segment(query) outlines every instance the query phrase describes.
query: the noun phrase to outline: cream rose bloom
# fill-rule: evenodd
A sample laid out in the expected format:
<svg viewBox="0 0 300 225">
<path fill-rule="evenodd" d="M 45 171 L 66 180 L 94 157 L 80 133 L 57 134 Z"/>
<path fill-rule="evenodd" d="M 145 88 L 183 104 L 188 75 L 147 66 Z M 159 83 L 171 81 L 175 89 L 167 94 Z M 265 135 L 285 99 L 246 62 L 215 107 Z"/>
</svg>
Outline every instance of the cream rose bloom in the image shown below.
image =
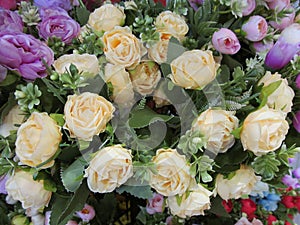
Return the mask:
<svg viewBox="0 0 300 225">
<path fill-rule="evenodd" d="M 112 30 L 116 26 L 122 26 L 125 22 L 126 14 L 125 16 L 124 10 L 122 7 L 118 7 L 112 4 L 104 4 L 99 8 L 95 9 L 95 11 L 90 14 L 88 22 L 88 25 L 92 27 L 93 30 L 101 32 L 104 31 L 108 31 Z"/>
<path fill-rule="evenodd" d="M 5 117 L 2 123 L 1 125 L 0 123 L 0 135 L 6 137 L 10 135 L 10 131 L 17 130 L 18 130 L 18 127 L 14 126 L 17 124 L 22 124 L 25 118 L 24 112 L 20 110 L 19 106 L 17 105 L 13 107 Z"/>
<path fill-rule="evenodd" d="M 172 36 L 180 40 L 182 40 L 189 30 L 189 28 L 184 18 L 177 14 L 173 12 L 169 11 L 162 11 L 156 18 L 155 25 L 157 29 L 157 32 L 162 33 L 162 34 Z"/>
<path fill-rule="evenodd" d="M 106 124 L 110 121 L 113 116 L 113 113 L 115 109 L 113 105 L 103 97 L 93 93 L 85 92 L 79 95 L 69 95 L 66 103 L 64 109 L 64 113 L 65 123 L 64 128 L 68 129 L 72 138 L 76 137 L 81 140 L 91 141 L 94 135 L 97 135 L 102 132 L 106 129 Z"/>
<path fill-rule="evenodd" d="M 240 169 L 236 171 L 235 170 L 235 175 L 230 179 L 226 179 L 223 175 L 219 174 L 217 175 L 216 179 L 216 183 L 215 185 L 216 191 L 220 196 L 221 198 L 225 200 L 232 199 L 237 199 L 241 197 L 242 195 L 246 195 L 250 194 L 255 185 L 259 180 L 260 182 L 261 177 L 255 175 L 254 169 L 250 167 L 245 165 L 241 165 Z"/>
<path fill-rule="evenodd" d="M 184 155 L 180 155 L 175 149 L 159 149 L 156 153 L 152 160 L 156 167 L 157 173 L 151 175 L 150 183 L 151 187 L 155 189 L 159 193 L 165 196 L 173 196 L 178 194 L 180 195 L 184 193 L 190 185 L 191 180 L 192 178 L 189 171 L 191 167 L 187 163 L 186 159 Z"/>
<path fill-rule="evenodd" d="M 14 199 L 14 200 L 19 201 L 22 203 L 22 207 L 25 209 L 38 209 L 48 205 L 49 202 L 52 194 L 53 193 L 44 189 L 44 185 L 42 180 L 38 181 L 35 181 L 30 173 L 23 171 L 16 171 L 13 176 L 9 177 L 9 178 L 6 183 L 6 188 L 8 195 Z"/>
<path fill-rule="evenodd" d="M 111 63 L 117 65 L 121 65 L 127 68 L 134 68 L 140 62 L 141 58 L 145 53 L 145 49 L 139 39 L 135 37 L 132 33 L 129 27 L 116 27 L 112 30 L 104 33 L 103 38 L 102 38 L 104 46 L 103 50 L 105 54 L 107 60 Z"/>
<path fill-rule="evenodd" d="M 192 50 L 185 52 L 180 56 L 171 62 L 171 69 L 172 73 L 171 75 L 171 79 L 175 84 L 184 88 L 191 89 L 199 89 L 203 88 L 208 84 L 215 79 L 218 65 L 215 62 L 211 51 Z"/>
<path fill-rule="evenodd" d="M 32 167 L 35 167 L 51 158 L 57 151 L 62 138 L 61 128 L 57 124 L 47 113 L 43 113 L 33 112 L 27 120 L 19 128 L 17 134 L 17 138 L 15 143 L 16 147 L 15 151 L 17 156 L 20 160 L 21 163 Z M 54 159 L 48 163 L 41 168 L 50 168 L 54 163 Z"/>
<path fill-rule="evenodd" d="M 293 103 L 293 99 L 295 95 L 294 91 L 293 90 L 288 84 L 288 83 L 287 79 L 283 79 L 279 73 L 271 74 L 271 72 L 267 71 L 263 78 L 259 81 L 258 85 L 263 84 L 264 87 L 269 85 L 277 81 L 281 81 L 281 83 L 279 87 L 270 95 L 269 95 L 267 100 L 267 104 L 269 108 L 273 108 L 279 110 L 281 110 L 286 113 L 292 112 L 291 111 Z"/>
<path fill-rule="evenodd" d="M 260 109 L 249 114 L 244 121 L 243 126 L 240 137 L 244 150 L 248 150 L 253 152 L 256 156 L 260 156 L 268 153 L 274 151 L 280 147 L 288 131 L 289 127 L 288 123 L 285 119 L 285 115 L 282 111 L 271 109 L 266 106 Z"/>
<path fill-rule="evenodd" d="M 114 102 L 120 105 L 129 106 L 133 104 L 134 102 L 134 95 L 133 86 L 131 82 L 129 74 L 125 69 L 124 67 L 120 65 L 106 64 L 104 74 L 104 79 L 106 83 L 111 83 L 113 87 L 113 89 L 112 98 Z"/>
<path fill-rule="evenodd" d="M 91 161 L 88 168 L 85 171 L 85 177 L 87 177 L 87 182 L 90 190 L 94 192 L 104 193 L 111 192 L 116 188 L 120 186 L 126 182 L 129 178 L 133 176 L 133 170 L 131 152 L 130 150 L 124 148 L 120 145 L 113 145 L 115 146 L 106 147 L 98 151 L 94 157 Z"/>
<path fill-rule="evenodd" d="M 199 215 L 204 215 L 204 210 L 210 209 L 210 197 L 213 193 L 208 190 L 198 183 L 196 186 L 188 190 L 191 192 L 187 195 L 186 193 L 182 196 L 182 200 L 180 205 L 178 205 L 176 196 L 172 196 L 168 197 L 167 202 L 168 206 L 170 209 L 172 214 L 177 216 L 183 218 Z"/>
<path fill-rule="evenodd" d="M 159 67 L 155 62 L 151 61 L 144 61 L 139 64 L 132 70 L 129 70 L 129 72 L 133 87 L 135 91 L 144 96 L 147 95 L 151 94 L 154 90 L 161 78 L 161 73 L 159 69 Z"/>
<path fill-rule="evenodd" d="M 82 74 L 86 77 L 93 77 L 98 74 L 99 74 L 100 70 L 100 68 L 98 60 L 96 56 L 95 55 L 85 54 L 79 55 L 81 54 L 71 54 L 67 55 L 64 55 L 55 60 L 53 65 L 57 73 L 61 74 L 69 70 L 70 65 L 72 64 L 76 66 L 79 72 L 84 73 Z"/>
<path fill-rule="evenodd" d="M 169 41 L 169 39 L 161 39 L 154 44 L 148 48 L 148 57 L 154 61 L 159 64 L 165 63 L 167 60 L 167 56 Z"/>
<path fill-rule="evenodd" d="M 205 136 L 207 140 L 206 148 L 216 154 L 226 152 L 229 148 L 233 146 L 235 139 L 233 135 L 231 134 L 233 130 L 237 128 L 239 123 L 238 118 L 234 116 L 235 112 L 223 110 L 212 109 L 208 109 L 199 115 L 194 122 L 192 126 L 192 130 L 196 130 L 201 132 Z"/>
</svg>

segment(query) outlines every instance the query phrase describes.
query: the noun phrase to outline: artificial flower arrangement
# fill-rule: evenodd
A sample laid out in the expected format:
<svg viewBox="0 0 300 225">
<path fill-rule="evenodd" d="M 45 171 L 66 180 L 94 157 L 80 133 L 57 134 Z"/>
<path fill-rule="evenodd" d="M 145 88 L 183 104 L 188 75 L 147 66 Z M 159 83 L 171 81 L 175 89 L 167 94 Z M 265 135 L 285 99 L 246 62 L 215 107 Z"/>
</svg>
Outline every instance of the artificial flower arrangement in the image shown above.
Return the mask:
<svg viewBox="0 0 300 225">
<path fill-rule="evenodd" d="M 300 114 L 299 94 L 300 84 L 300 28 L 297 2 L 292 0 L 172 0 L 167 2 L 155 2 L 151 0 L 112 2 L 64 0 L 36 0 L 28 1 L 0 1 L 0 107 L 0 224 L 45 224 L 49 225 L 94 224 L 215 224 L 265 224 L 269 225 L 294 224 L 293 218 L 300 210 L 300 168 L 295 156 L 299 150 Z"/>
</svg>

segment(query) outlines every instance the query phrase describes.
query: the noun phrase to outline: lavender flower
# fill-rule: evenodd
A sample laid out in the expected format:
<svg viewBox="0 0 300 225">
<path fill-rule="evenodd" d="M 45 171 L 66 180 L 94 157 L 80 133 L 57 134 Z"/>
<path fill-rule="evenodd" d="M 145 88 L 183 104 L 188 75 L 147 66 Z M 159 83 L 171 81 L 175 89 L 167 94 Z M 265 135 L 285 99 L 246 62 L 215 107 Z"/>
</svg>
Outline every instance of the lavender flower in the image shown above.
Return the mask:
<svg viewBox="0 0 300 225">
<path fill-rule="evenodd" d="M 264 17 L 256 15 L 257 16 L 251 16 L 247 22 L 243 24 L 242 29 L 243 32 L 245 32 L 246 38 L 247 39 L 254 42 L 259 41 L 261 41 L 266 35 L 268 30 L 268 26 L 267 22 Z"/>
<path fill-rule="evenodd" d="M 194 10 L 197 11 L 200 6 L 204 3 L 204 0 L 189 0 L 189 3 Z"/>
<path fill-rule="evenodd" d="M 295 115 L 293 119 L 293 126 L 299 134 L 300 132 L 300 111 L 298 111 Z"/>
<path fill-rule="evenodd" d="M 300 167 L 297 168 L 292 171 L 293 176 L 298 179 L 300 179 Z"/>
<path fill-rule="evenodd" d="M 66 13 L 60 13 L 58 10 L 55 15 L 53 11 L 52 10 L 50 16 L 44 16 L 41 23 L 39 23 L 38 27 L 40 36 L 46 40 L 51 37 L 56 37 L 61 38 L 62 41 L 67 44 L 71 42 L 73 38 L 77 37 L 79 35 L 80 29 L 80 25 L 74 20 L 70 17 L 65 14 Z"/>
<path fill-rule="evenodd" d="M 282 179 L 282 181 L 286 186 L 291 187 L 294 189 L 299 188 L 300 188 L 300 183 L 299 185 L 298 179 L 295 178 L 290 175 L 285 175 Z"/>
<path fill-rule="evenodd" d="M 7 192 L 5 186 L 6 182 L 8 178 L 8 176 L 4 175 L 2 176 L 0 176 L 0 194 L 7 194 Z"/>
<path fill-rule="evenodd" d="M 257 53 L 265 53 L 269 51 L 273 46 L 274 45 L 273 41 L 267 42 L 262 41 L 258 42 L 254 42 L 253 45 L 252 45 L 256 52 Z"/>
<path fill-rule="evenodd" d="M 95 211 L 93 207 L 87 204 L 86 203 L 84 207 L 81 211 L 77 211 L 76 214 L 76 216 L 80 218 L 85 222 L 87 222 L 91 220 L 95 217 Z"/>
<path fill-rule="evenodd" d="M 164 198 L 161 194 L 155 193 L 154 193 L 152 198 L 150 200 L 149 198 L 146 206 L 146 210 L 148 214 L 152 214 L 159 213 L 163 211 L 164 199 Z"/>
<path fill-rule="evenodd" d="M 282 68 L 289 63 L 298 52 L 299 52 L 300 48 L 300 24 L 294 23 L 288 27 L 283 30 L 278 40 L 266 55 L 265 64 L 272 69 L 277 70 Z"/>
<path fill-rule="evenodd" d="M 297 88 L 300 89 L 300 74 L 298 74 L 295 81 L 296 85 Z"/>
<path fill-rule="evenodd" d="M 34 79 L 47 76 L 45 62 L 49 67 L 54 61 L 54 55 L 51 49 L 44 43 L 30 35 L 22 33 L 16 32 L 12 32 L 8 30 L 3 30 L 5 31 L 0 32 L 0 65 L 12 70 L 19 72 L 21 76 L 27 80 L 36 80 Z"/>
<path fill-rule="evenodd" d="M 23 23 L 21 18 L 16 12 L 9 10 L 4 9 L 0 7 L 0 30 L 9 29 L 18 31 L 22 32 L 23 30 Z"/>
<path fill-rule="evenodd" d="M 34 5 L 35 5 L 40 8 L 61 8 L 67 11 L 71 10 L 72 8 L 72 6 L 70 0 L 38 0 L 34 0 Z"/>
</svg>

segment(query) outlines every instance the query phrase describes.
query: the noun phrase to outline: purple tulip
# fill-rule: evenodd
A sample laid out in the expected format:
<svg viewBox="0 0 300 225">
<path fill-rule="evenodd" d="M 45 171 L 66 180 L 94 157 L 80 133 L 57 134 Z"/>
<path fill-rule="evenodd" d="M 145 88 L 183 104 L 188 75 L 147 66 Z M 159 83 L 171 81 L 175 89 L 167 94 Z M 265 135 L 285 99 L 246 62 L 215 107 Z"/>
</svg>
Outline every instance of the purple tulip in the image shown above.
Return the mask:
<svg viewBox="0 0 300 225">
<path fill-rule="evenodd" d="M 246 6 L 247 7 L 243 8 L 242 13 L 243 16 L 247 16 L 251 14 L 254 10 L 256 7 L 256 1 L 254 0 L 246 0 Z"/>
<path fill-rule="evenodd" d="M 267 52 L 272 48 L 274 44 L 273 41 L 267 42 L 259 41 L 261 42 L 254 42 L 253 45 L 252 45 L 256 52 L 257 53 Z"/>
<path fill-rule="evenodd" d="M 27 80 L 33 80 L 47 76 L 46 69 L 44 62 L 49 66 L 54 62 L 54 55 L 52 50 L 44 43 L 30 35 L 22 33 L 17 32 L 13 32 L 5 30 L 5 31 L 0 32 L 0 65 L 12 70 L 19 72 L 22 77 Z"/>
<path fill-rule="evenodd" d="M 9 29 L 22 32 L 23 30 L 23 22 L 21 18 L 16 12 L 8 10 L 1 8 L 0 9 L 0 30 L 4 30 L 4 29 L 8 30 Z"/>
<path fill-rule="evenodd" d="M 267 4 L 269 8 L 275 10 L 275 8 L 278 12 L 281 11 L 286 8 L 290 6 L 290 0 L 271 0 L 273 1 L 269 1 Z"/>
<path fill-rule="evenodd" d="M 257 15 L 255 16 L 251 16 L 247 22 L 243 24 L 241 29 L 246 34 L 245 38 L 253 42 L 260 41 L 266 36 L 268 29 L 268 25 L 266 19 L 261 16 Z"/>
<path fill-rule="evenodd" d="M 267 54 L 266 56 L 265 63 L 268 67 L 275 70 L 283 68 L 284 66 L 288 64 L 299 51 L 300 49 L 300 24 L 294 23 L 288 27 L 283 30 L 278 40 L 277 41 Z"/>
<path fill-rule="evenodd" d="M 40 8 L 61 8 L 68 11 L 72 9 L 72 6 L 70 0 L 34 0 L 34 5 Z"/>
<path fill-rule="evenodd" d="M 196 11 L 197 11 L 199 7 L 203 4 L 204 0 L 189 0 L 189 2 L 192 8 Z"/>
<path fill-rule="evenodd" d="M 0 176 L 0 194 L 7 194 L 6 187 L 5 189 L 6 182 L 8 178 L 8 176 L 6 175 L 2 175 L 4 176 Z"/>
<path fill-rule="evenodd" d="M 224 54 L 233 54 L 237 53 L 240 49 L 240 47 L 241 47 L 238 39 L 234 33 L 230 30 L 226 28 L 221 28 L 220 30 L 215 32 L 212 37 L 212 43 L 215 49 L 220 52 Z"/>
<path fill-rule="evenodd" d="M 146 209 L 147 213 L 153 215 L 151 214 L 159 213 L 163 211 L 164 202 L 164 198 L 161 194 L 155 193 L 154 193 L 152 198 L 148 200 L 146 207 Z"/>
<path fill-rule="evenodd" d="M 38 26 L 40 36 L 46 40 L 51 37 L 56 37 L 61 38 L 62 41 L 67 44 L 71 42 L 73 38 L 77 37 L 79 35 L 80 29 L 80 25 L 74 20 L 70 17 L 65 15 L 66 14 L 61 14 L 57 14 L 48 16 L 45 16 Z"/>
<path fill-rule="evenodd" d="M 294 177 L 298 179 L 300 179 L 300 167 L 297 168 L 292 171 Z"/>
<path fill-rule="evenodd" d="M 77 217 L 81 218 L 84 222 L 87 222 L 91 220 L 95 217 L 95 211 L 93 207 L 87 204 L 85 204 L 84 208 L 80 211 L 78 211 L 75 213 Z"/>
<path fill-rule="evenodd" d="M 293 119 L 293 125 L 297 132 L 300 133 L 300 111 L 298 111 L 295 115 Z"/>
</svg>

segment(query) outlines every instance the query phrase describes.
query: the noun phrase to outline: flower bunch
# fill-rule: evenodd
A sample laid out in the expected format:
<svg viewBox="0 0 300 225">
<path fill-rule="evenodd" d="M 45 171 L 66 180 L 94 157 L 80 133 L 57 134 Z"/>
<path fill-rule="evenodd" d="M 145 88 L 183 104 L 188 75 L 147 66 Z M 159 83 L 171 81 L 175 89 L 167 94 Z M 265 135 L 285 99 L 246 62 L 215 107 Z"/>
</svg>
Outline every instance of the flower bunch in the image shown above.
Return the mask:
<svg viewBox="0 0 300 225">
<path fill-rule="evenodd" d="M 32 1 L 0 1 L 0 70 L 0 224 L 62 225 L 69 224 L 229 224 L 293 224 L 294 216 L 299 212 L 300 172 L 296 162 L 299 143 L 300 33 L 298 1 L 256 0 L 171 0 L 166 2 L 153 0 L 109 2 L 86 0 L 36 0 Z"/>
</svg>

